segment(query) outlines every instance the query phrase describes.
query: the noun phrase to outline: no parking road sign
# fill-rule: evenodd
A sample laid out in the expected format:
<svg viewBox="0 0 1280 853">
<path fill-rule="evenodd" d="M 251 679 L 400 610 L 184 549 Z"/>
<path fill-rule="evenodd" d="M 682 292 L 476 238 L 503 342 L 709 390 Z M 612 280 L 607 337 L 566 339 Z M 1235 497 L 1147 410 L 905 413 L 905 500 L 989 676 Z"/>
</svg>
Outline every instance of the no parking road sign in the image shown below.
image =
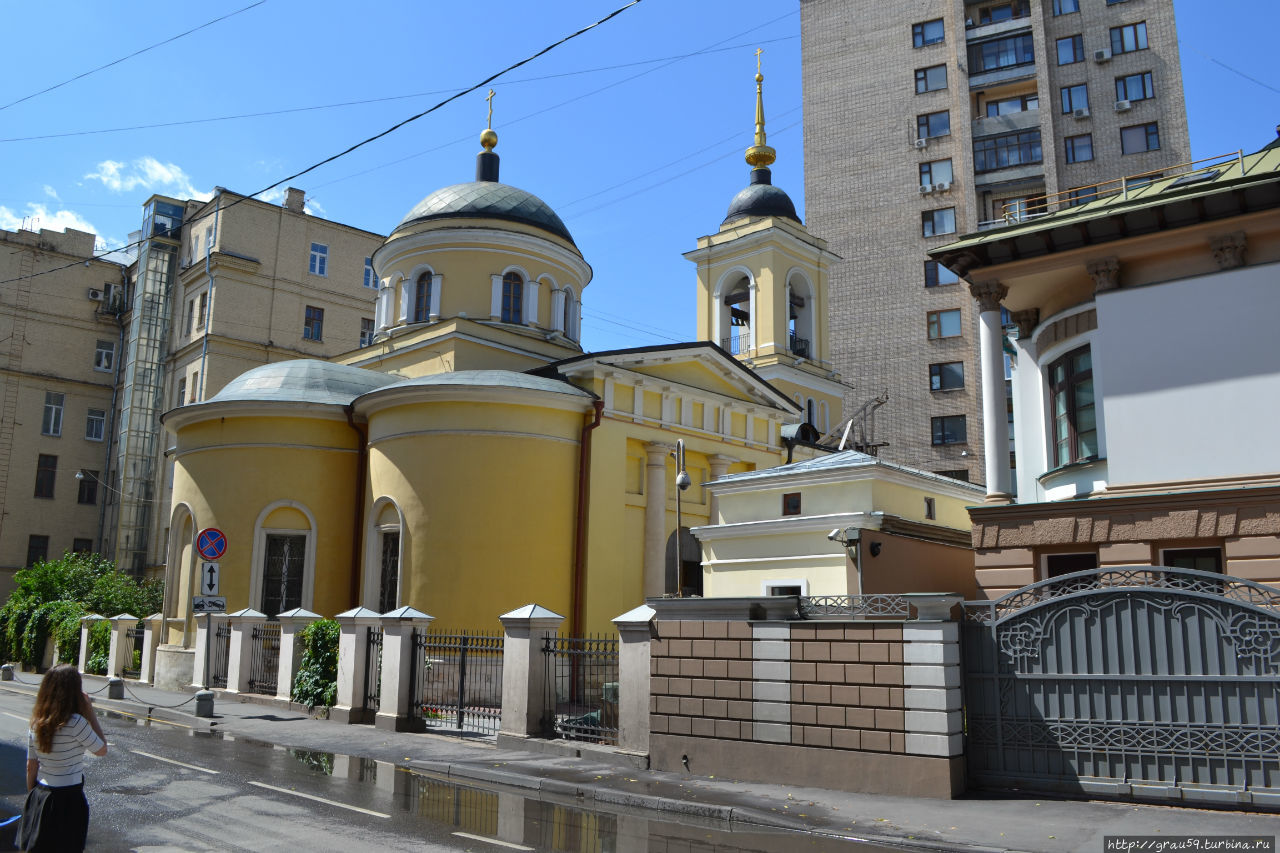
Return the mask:
<svg viewBox="0 0 1280 853">
<path fill-rule="evenodd" d="M 223 532 L 215 528 L 205 528 L 198 533 L 196 541 L 198 553 L 206 560 L 213 561 L 219 560 L 225 554 L 227 547 L 227 540 Z"/>
</svg>

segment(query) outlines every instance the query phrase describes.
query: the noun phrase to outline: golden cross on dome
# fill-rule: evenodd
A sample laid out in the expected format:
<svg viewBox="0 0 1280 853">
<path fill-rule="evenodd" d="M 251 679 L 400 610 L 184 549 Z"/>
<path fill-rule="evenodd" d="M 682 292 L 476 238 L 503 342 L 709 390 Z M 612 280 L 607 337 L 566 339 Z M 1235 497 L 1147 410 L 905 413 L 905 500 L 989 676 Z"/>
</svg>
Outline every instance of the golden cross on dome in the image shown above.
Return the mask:
<svg viewBox="0 0 1280 853">
<path fill-rule="evenodd" d="M 487 127 L 491 128 L 492 124 L 492 116 L 493 112 L 492 101 L 495 95 L 494 89 L 490 89 L 485 99 L 488 103 L 488 122 Z"/>
<path fill-rule="evenodd" d="M 757 60 L 757 73 L 761 73 L 761 55 L 763 52 L 763 48 L 757 48 L 755 53 Z"/>
</svg>

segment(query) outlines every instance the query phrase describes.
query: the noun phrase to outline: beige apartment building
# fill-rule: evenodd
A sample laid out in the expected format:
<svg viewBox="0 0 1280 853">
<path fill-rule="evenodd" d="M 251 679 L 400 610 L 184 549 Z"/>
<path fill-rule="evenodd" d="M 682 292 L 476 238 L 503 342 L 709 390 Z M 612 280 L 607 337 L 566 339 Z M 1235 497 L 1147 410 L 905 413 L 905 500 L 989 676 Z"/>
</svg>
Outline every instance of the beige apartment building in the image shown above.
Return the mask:
<svg viewBox="0 0 1280 853">
<path fill-rule="evenodd" d="M 1191 160 L 1172 1 L 1168 0 L 1023 0 L 856 4 L 840 0 L 801 0 L 807 222 L 842 259 L 831 271 L 832 360 L 844 375 L 858 377 L 859 386 L 847 395 L 847 411 L 887 390 L 889 400 L 877 413 L 875 440 L 887 443 L 879 453 L 894 462 L 977 482 L 983 479 L 983 433 L 978 342 L 978 307 L 966 286 L 926 254 L 960 235 L 999 227 L 1089 199 L 1097 183 L 1139 173 L 1167 174 Z"/>
<path fill-rule="evenodd" d="M 98 480 L 109 467 L 113 435 L 113 403 L 122 342 L 125 271 L 120 264 L 94 259 L 94 235 L 69 229 L 64 232 L 0 231 L 0 428 L 0 596 L 8 595 L 16 569 L 67 551 L 91 551 L 98 548 L 106 486 Z"/>
</svg>

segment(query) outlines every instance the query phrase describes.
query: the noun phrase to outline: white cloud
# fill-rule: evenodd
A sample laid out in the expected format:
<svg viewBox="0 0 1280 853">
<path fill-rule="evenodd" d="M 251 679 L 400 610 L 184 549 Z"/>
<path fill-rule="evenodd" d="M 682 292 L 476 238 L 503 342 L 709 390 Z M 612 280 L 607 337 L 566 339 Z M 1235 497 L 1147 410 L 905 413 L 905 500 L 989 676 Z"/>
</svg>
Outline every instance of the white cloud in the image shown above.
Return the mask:
<svg viewBox="0 0 1280 853">
<path fill-rule="evenodd" d="M 43 190 L 46 195 L 55 200 L 60 201 L 59 197 L 56 190 L 49 185 L 44 185 Z"/>
<path fill-rule="evenodd" d="M 212 193 L 198 190 L 194 186 L 190 178 L 182 168 L 172 163 L 162 163 L 153 157 L 145 156 L 127 164 L 121 161 L 105 160 L 99 163 L 96 170 L 85 175 L 86 179 L 101 181 L 106 188 L 116 192 L 126 192 L 141 188 L 153 192 L 161 192 L 186 199 L 191 198 L 203 201 L 212 198 Z"/>
<path fill-rule="evenodd" d="M 285 187 L 275 187 L 256 196 L 260 200 L 272 204 L 282 204 L 285 198 Z M 322 216 L 327 212 L 320 203 L 312 198 L 305 198 L 303 209 L 307 215 Z"/>
<path fill-rule="evenodd" d="M 7 207 L 0 206 L 0 228 L 12 231 L 24 227 L 28 230 L 38 231 L 44 229 L 55 231 L 64 231 L 67 227 L 80 231 L 97 234 L 97 229 L 83 217 L 73 211 L 62 209 L 51 211 L 43 204 L 33 202 L 27 204 L 25 212 L 20 214 Z"/>
</svg>

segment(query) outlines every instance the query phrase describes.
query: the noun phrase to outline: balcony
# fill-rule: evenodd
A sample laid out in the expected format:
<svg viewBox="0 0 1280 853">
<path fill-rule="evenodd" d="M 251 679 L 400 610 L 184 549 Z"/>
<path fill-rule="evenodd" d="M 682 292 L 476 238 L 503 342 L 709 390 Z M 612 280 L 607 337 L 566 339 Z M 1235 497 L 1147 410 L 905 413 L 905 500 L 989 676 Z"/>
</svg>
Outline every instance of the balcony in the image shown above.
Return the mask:
<svg viewBox="0 0 1280 853">
<path fill-rule="evenodd" d="M 1032 128 L 1040 127 L 1040 114 L 1038 109 L 1034 109 L 992 117 L 980 117 L 972 122 L 972 135 L 973 139 Z"/>
<path fill-rule="evenodd" d="M 721 339 L 721 347 L 733 355 L 745 355 L 751 348 L 751 334 L 749 330 L 745 330 L 740 332 L 736 332 L 728 336 Z"/>
<path fill-rule="evenodd" d="M 794 333 L 790 333 L 788 347 L 791 353 L 801 358 L 810 358 L 810 343 L 808 339 L 799 337 Z"/>
</svg>

